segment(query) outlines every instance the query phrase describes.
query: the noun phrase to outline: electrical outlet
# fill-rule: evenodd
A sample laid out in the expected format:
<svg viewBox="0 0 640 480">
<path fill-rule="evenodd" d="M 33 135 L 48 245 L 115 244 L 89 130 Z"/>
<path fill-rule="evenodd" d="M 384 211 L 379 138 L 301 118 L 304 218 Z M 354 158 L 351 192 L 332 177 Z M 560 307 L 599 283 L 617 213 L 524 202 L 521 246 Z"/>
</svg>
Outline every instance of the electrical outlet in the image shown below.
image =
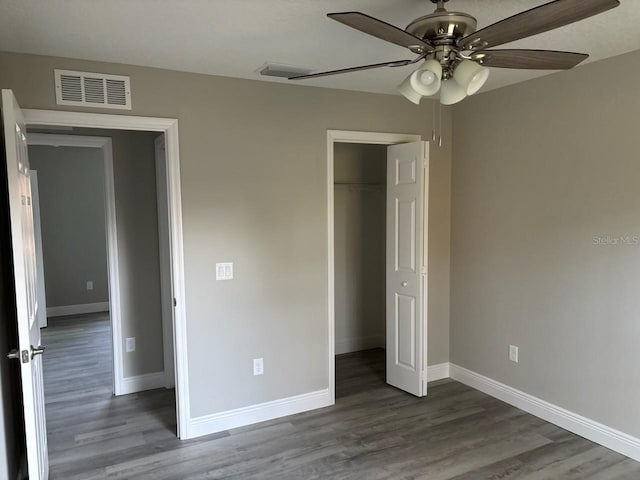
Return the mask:
<svg viewBox="0 0 640 480">
<path fill-rule="evenodd" d="M 518 363 L 519 361 L 519 347 L 514 345 L 510 345 L 509 348 L 509 360 L 513 362 Z"/>
<path fill-rule="evenodd" d="M 93 281 L 87 281 L 86 284 L 86 289 L 89 291 L 93 290 Z"/>
<path fill-rule="evenodd" d="M 261 375 L 265 372 L 264 371 L 263 358 L 258 358 L 253 360 L 253 370 L 254 376 Z"/>
<path fill-rule="evenodd" d="M 128 337 L 130 338 L 126 338 L 125 349 L 127 353 L 134 352 L 136 349 L 136 338 L 134 337 Z"/>
</svg>

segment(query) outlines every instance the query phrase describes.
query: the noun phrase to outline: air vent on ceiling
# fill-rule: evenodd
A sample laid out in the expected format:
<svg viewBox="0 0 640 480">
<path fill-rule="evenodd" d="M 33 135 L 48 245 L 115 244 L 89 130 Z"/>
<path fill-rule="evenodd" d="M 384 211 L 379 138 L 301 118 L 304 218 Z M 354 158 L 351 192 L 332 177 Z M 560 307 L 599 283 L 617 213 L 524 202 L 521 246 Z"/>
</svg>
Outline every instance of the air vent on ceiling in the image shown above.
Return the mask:
<svg viewBox="0 0 640 480">
<path fill-rule="evenodd" d="M 260 75 L 264 76 L 268 76 L 284 78 L 288 78 L 300 75 L 306 75 L 312 72 L 313 69 L 288 65 L 271 63 L 266 63 L 257 70 Z"/>
<path fill-rule="evenodd" d="M 131 110 L 130 77 L 124 76 L 63 70 L 55 69 L 56 103 L 60 105 L 71 105 L 104 108 L 121 109 Z"/>
</svg>

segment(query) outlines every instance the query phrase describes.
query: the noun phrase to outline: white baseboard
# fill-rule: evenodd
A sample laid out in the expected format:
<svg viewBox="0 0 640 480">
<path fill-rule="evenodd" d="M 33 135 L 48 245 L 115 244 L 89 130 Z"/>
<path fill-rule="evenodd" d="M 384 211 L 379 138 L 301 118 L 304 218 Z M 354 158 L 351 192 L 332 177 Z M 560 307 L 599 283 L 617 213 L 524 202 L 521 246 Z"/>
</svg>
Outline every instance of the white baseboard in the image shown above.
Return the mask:
<svg viewBox="0 0 640 480">
<path fill-rule="evenodd" d="M 95 303 L 49 307 L 46 309 L 47 317 L 52 317 L 84 314 L 101 312 L 105 312 L 109 311 L 109 302 L 99 302 Z"/>
<path fill-rule="evenodd" d="M 427 382 L 432 382 L 438 380 L 445 379 L 450 377 L 450 364 L 447 362 L 439 364 L 427 366 Z"/>
<path fill-rule="evenodd" d="M 186 438 L 193 438 L 282 417 L 332 405 L 333 403 L 328 389 L 317 391 L 241 408 L 191 419 L 188 425 Z"/>
<path fill-rule="evenodd" d="M 451 363 L 450 368 L 451 378 L 503 401 L 529 413 L 626 456 L 640 462 L 640 439 L 577 414 L 543 400 L 504 384 L 459 366 Z M 628 412 L 632 415 L 636 412 Z"/>
<path fill-rule="evenodd" d="M 335 355 L 354 352 L 376 348 L 385 348 L 386 344 L 385 337 L 375 336 L 369 336 L 369 337 L 347 338 L 349 339 L 336 340 L 335 347 Z"/>
<path fill-rule="evenodd" d="M 163 371 L 129 377 L 123 377 L 118 388 L 116 387 L 115 395 L 122 395 L 140 392 L 142 391 L 160 388 L 165 388 L 165 375 Z"/>
</svg>

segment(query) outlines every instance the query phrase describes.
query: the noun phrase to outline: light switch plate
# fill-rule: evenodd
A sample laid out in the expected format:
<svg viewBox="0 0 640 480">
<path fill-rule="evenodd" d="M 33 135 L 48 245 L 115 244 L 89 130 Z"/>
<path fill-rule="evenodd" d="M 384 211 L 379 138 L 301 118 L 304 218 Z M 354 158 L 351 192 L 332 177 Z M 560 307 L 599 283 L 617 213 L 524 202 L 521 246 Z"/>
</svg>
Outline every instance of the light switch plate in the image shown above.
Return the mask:
<svg viewBox="0 0 640 480">
<path fill-rule="evenodd" d="M 519 362 L 519 350 L 518 346 L 513 345 L 509 345 L 509 357 L 510 361 L 517 363 Z"/>
<path fill-rule="evenodd" d="M 88 291 L 93 290 L 94 286 L 93 285 L 93 281 L 87 281 L 86 284 L 86 288 Z"/>
<path fill-rule="evenodd" d="M 261 375 L 264 373 L 264 369 L 263 358 L 257 358 L 253 360 L 253 366 L 254 376 Z"/>
<path fill-rule="evenodd" d="M 126 338 L 125 347 L 125 349 L 127 353 L 134 352 L 136 349 L 136 341 L 135 337 L 128 337 L 130 338 Z"/>
<path fill-rule="evenodd" d="M 216 263 L 216 280 L 233 280 L 233 262 L 226 262 L 224 263 Z"/>
</svg>

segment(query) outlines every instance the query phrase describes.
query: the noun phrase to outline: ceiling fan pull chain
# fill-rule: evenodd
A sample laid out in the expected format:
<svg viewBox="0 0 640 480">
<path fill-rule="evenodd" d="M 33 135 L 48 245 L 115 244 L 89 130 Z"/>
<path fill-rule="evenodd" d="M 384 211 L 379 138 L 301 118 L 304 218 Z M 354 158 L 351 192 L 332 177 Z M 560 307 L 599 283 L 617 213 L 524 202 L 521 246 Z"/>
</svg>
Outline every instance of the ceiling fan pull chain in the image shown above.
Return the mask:
<svg viewBox="0 0 640 480">
<path fill-rule="evenodd" d="M 432 102 L 432 138 L 431 140 L 435 142 L 436 138 L 436 106 L 435 102 Z"/>
<path fill-rule="evenodd" d="M 438 143 L 439 147 L 442 147 L 442 105 L 439 101 L 438 103 L 439 111 L 439 128 Z"/>
</svg>

